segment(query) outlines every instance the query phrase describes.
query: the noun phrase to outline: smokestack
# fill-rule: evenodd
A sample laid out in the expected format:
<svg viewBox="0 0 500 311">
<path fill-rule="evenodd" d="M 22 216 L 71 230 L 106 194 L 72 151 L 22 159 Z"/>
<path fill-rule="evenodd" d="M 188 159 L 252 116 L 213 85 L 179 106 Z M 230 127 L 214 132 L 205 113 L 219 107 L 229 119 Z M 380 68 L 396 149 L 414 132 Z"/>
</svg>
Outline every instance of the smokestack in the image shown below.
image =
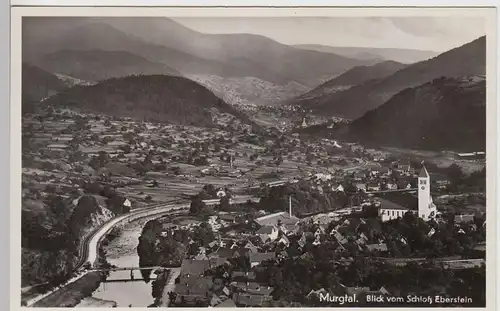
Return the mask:
<svg viewBox="0 0 500 311">
<path fill-rule="evenodd" d="M 292 205 L 291 196 L 289 196 L 289 214 L 291 218 L 292 216 Z"/>
<path fill-rule="evenodd" d="M 232 170 L 233 166 L 233 157 L 234 156 L 230 155 L 230 167 Z"/>
</svg>

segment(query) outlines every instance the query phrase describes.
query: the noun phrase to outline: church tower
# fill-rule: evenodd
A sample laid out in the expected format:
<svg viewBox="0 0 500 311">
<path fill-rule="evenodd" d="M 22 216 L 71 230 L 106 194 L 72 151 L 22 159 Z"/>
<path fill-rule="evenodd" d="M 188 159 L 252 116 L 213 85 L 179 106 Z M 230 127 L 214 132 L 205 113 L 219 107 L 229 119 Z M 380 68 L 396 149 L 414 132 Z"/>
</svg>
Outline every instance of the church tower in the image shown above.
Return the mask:
<svg viewBox="0 0 500 311">
<path fill-rule="evenodd" d="M 430 177 L 427 171 L 425 166 L 423 165 L 418 177 L 418 216 L 427 222 L 430 219 L 435 217 L 436 213 L 436 207 L 433 202 L 430 193 Z"/>
<path fill-rule="evenodd" d="M 306 118 L 304 117 L 303 116 L 302 125 L 300 125 L 304 128 L 307 127 Z"/>
</svg>

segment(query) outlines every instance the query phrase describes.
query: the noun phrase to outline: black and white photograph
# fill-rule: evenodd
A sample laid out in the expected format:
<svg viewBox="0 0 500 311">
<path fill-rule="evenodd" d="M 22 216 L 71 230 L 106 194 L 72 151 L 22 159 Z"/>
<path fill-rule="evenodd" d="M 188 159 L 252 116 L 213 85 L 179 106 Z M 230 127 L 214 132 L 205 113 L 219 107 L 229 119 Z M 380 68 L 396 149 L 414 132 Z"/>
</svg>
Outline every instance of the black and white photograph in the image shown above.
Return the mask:
<svg viewBox="0 0 500 311">
<path fill-rule="evenodd" d="M 487 245 L 495 243 L 489 227 L 495 226 L 494 203 L 488 198 L 497 185 L 487 182 L 487 160 L 494 151 L 495 127 L 496 85 L 495 57 L 488 52 L 497 36 L 490 26 L 496 10 L 463 8 L 431 9 L 323 9 L 306 14 L 269 8 L 264 15 L 250 9 L 220 10 L 198 15 L 188 10 L 150 9 L 146 14 L 135 9 L 71 8 L 38 11 L 20 9 L 11 21 L 19 36 L 13 46 L 12 77 L 19 84 L 17 97 L 20 149 L 19 206 L 11 205 L 19 217 L 10 231 L 19 238 L 19 260 L 20 307 L 77 308 L 215 307 L 219 308 L 320 307 L 395 307 L 400 308 L 487 307 L 490 275 L 495 263 L 486 261 Z"/>
</svg>

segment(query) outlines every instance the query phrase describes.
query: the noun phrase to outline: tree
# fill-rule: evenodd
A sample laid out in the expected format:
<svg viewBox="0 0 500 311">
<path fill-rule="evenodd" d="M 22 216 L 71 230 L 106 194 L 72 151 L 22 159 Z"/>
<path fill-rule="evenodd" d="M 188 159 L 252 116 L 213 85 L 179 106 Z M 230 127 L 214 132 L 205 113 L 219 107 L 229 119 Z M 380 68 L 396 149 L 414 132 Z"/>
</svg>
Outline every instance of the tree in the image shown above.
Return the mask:
<svg viewBox="0 0 500 311">
<path fill-rule="evenodd" d="M 461 167 L 455 163 L 452 163 L 446 170 L 446 172 L 450 179 L 452 183 L 457 184 L 461 183 L 464 177 L 464 173 L 462 171 Z"/>
<path fill-rule="evenodd" d="M 203 201 L 199 195 L 195 196 L 191 202 L 190 207 L 190 214 L 193 215 L 198 215 L 203 211 L 206 209 L 206 205 Z"/>
<path fill-rule="evenodd" d="M 220 199 L 220 209 L 223 211 L 229 211 L 231 208 L 230 204 L 230 200 L 229 196 L 225 196 Z"/>
</svg>

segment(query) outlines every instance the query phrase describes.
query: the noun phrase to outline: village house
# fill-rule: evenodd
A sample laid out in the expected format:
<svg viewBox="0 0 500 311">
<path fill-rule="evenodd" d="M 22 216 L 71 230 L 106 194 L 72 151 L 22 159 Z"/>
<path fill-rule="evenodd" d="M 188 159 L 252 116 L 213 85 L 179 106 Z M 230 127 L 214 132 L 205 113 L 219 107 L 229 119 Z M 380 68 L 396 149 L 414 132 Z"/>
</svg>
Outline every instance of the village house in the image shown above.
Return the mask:
<svg viewBox="0 0 500 311">
<path fill-rule="evenodd" d="M 252 271 L 233 271 L 231 274 L 231 281 L 234 281 L 239 282 L 237 281 L 245 282 L 254 281 L 256 278 L 256 273 Z"/>
<path fill-rule="evenodd" d="M 290 243 L 289 239 L 284 235 L 282 235 L 277 241 L 277 245 L 282 245 L 287 248 L 288 246 L 289 248 Z"/>
<path fill-rule="evenodd" d="M 397 183 L 392 182 L 388 182 L 387 184 L 386 182 L 386 186 L 387 190 L 397 190 L 398 188 L 398 187 Z"/>
<path fill-rule="evenodd" d="M 367 192 L 367 188 L 366 184 L 362 183 L 358 183 L 360 184 L 356 184 L 356 187 L 357 191 L 363 192 Z"/>
<path fill-rule="evenodd" d="M 385 222 L 394 219 L 398 218 L 402 218 L 407 212 L 411 211 L 416 212 L 415 210 L 411 210 L 410 208 L 399 205 L 390 201 L 384 199 L 378 198 L 378 204 L 375 204 L 380 206 L 379 209 L 378 214 L 381 219 L 382 222 Z"/>
<path fill-rule="evenodd" d="M 262 263 L 263 262 L 276 259 L 276 256 L 274 252 L 268 252 L 266 253 L 249 253 L 250 264 L 252 268 Z"/>
<path fill-rule="evenodd" d="M 365 245 L 366 249 L 371 252 L 376 251 L 380 252 L 384 252 L 388 251 L 387 245 L 384 243 L 379 243 L 377 244 L 371 244 Z"/>
<path fill-rule="evenodd" d="M 465 223 L 465 224 L 469 223 L 473 223 L 475 218 L 475 216 L 471 214 L 467 215 L 455 215 L 454 218 L 454 222 L 457 224 L 461 224 Z"/>
<path fill-rule="evenodd" d="M 390 176 L 392 174 L 392 170 L 390 168 L 386 167 L 380 167 L 378 170 L 381 175 L 386 176 Z"/>
<path fill-rule="evenodd" d="M 234 214 L 220 214 L 219 216 L 219 220 L 222 225 L 225 226 L 235 224 L 238 216 Z"/>
<path fill-rule="evenodd" d="M 272 296 L 258 295 L 246 293 L 235 293 L 232 298 L 237 306 L 238 307 L 263 307 L 266 302 L 270 302 L 272 300 Z"/>
<path fill-rule="evenodd" d="M 237 307 L 235 303 L 232 298 L 228 298 L 221 303 L 217 305 L 214 305 L 214 307 L 219 308 L 235 308 Z"/>
<path fill-rule="evenodd" d="M 361 181 L 365 179 L 366 177 L 366 173 L 362 172 L 355 172 L 353 175 L 354 180 L 357 181 Z"/>
<path fill-rule="evenodd" d="M 366 185 L 366 190 L 369 192 L 373 192 L 380 191 L 381 189 L 381 187 L 379 183 L 371 182 Z"/>
<path fill-rule="evenodd" d="M 271 242 L 277 239 L 278 238 L 279 230 L 275 225 L 268 225 L 261 227 L 255 234 L 259 236 L 264 244 L 268 241 L 272 241 Z"/>
</svg>

